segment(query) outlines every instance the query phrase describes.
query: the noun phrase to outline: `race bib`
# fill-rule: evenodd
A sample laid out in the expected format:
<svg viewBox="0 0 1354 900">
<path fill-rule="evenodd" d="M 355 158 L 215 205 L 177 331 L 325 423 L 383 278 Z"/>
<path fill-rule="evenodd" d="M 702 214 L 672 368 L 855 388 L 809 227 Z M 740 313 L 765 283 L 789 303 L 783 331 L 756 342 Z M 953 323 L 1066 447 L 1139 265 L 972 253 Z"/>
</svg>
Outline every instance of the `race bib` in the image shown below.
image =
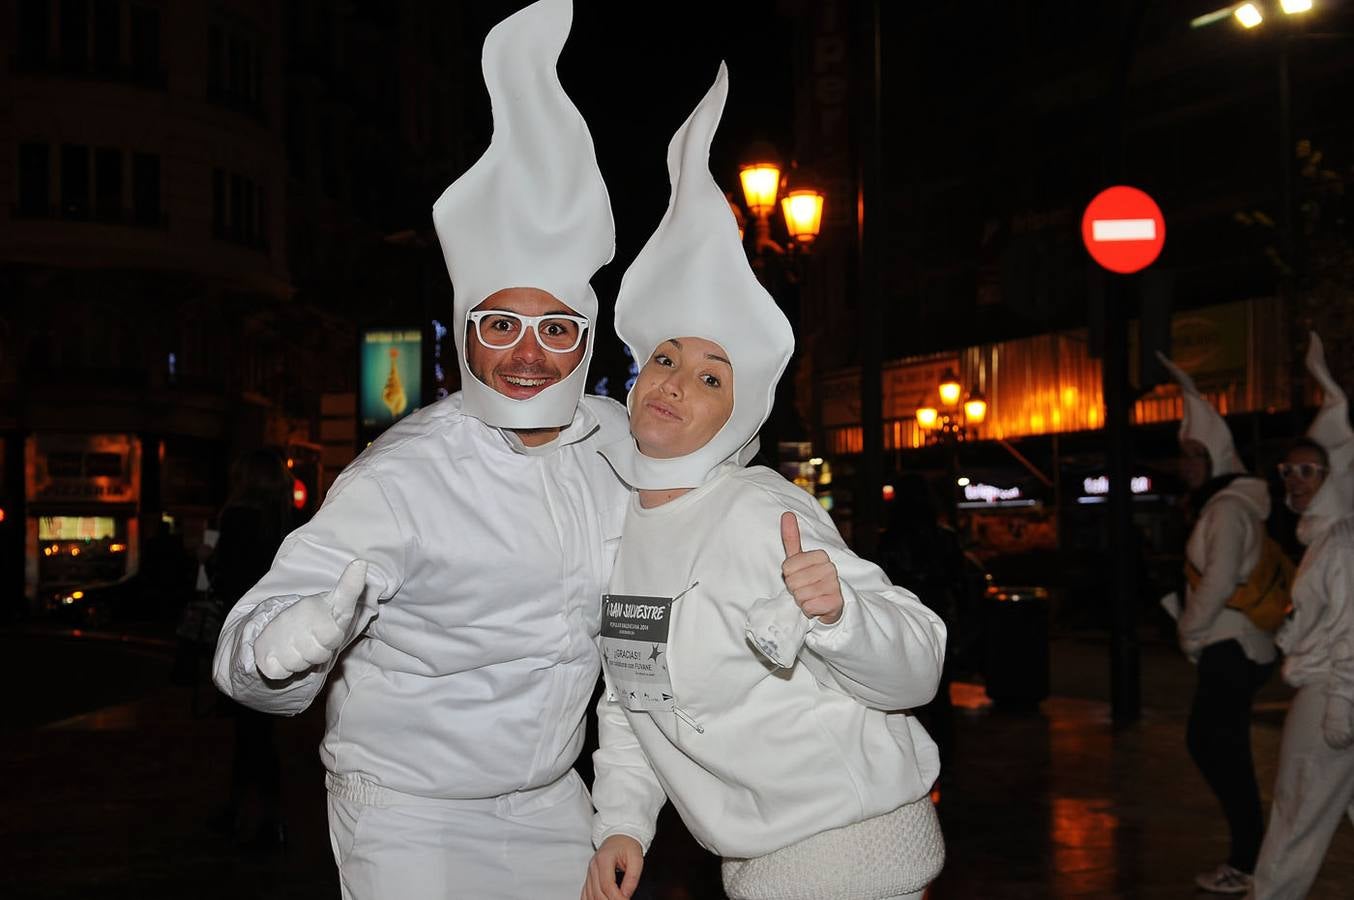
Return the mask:
<svg viewBox="0 0 1354 900">
<path fill-rule="evenodd" d="M 673 699 L 667 657 L 669 623 L 674 599 L 604 594 L 601 636 L 601 649 L 608 676 L 620 702 L 632 711 L 672 711 Z"/>
</svg>

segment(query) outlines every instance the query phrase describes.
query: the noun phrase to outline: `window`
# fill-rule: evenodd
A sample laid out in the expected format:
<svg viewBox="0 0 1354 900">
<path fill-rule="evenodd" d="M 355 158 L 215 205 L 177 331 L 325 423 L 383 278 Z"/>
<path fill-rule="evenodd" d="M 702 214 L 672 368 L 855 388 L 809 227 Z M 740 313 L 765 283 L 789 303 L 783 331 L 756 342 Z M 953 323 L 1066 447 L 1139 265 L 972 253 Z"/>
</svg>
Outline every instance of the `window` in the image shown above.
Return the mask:
<svg viewBox="0 0 1354 900">
<path fill-rule="evenodd" d="M 40 68 L 46 62 L 50 38 L 50 12 L 47 0 L 20 0 L 18 7 L 18 17 L 16 57 L 20 69 Z"/>
<path fill-rule="evenodd" d="M 136 153 L 133 159 L 133 197 L 135 222 L 139 225 L 157 227 L 162 224 L 161 189 L 161 162 L 158 154 Z"/>
<path fill-rule="evenodd" d="M 248 43 L 241 37 L 233 34 L 228 40 L 227 71 L 227 80 L 229 93 L 239 99 L 251 99 L 250 73 L 248 64 L 249 50 Z"/>
<path fill-rule="evenodd" d="M 123 155 L 119 149 L 100 148 L 95 151 L 95 215 L 98 220 L 106 222 L 120 221 L 122 217 L 123 201 L 122 195 L 123 183 Z"/>
<path fill-rule="evenodd" d="M 90 192 L 89 175 L 89 153 L 87 147 L 79 145 L 63 145 L 61 164 L 61 191 L 62 217 L 72 219 L 87 219 L 89 215 Z"/>
<path fill-rule="evenodd" d="M 24 216 L 45 217 L 49 215 L 50 193 L 49 149 L 46 144 L 36 143 L 23 143 L 19 149 L 19 213 Z"/>
<path fill-rule="evenodd" d="M 228 173 L 220 168 L 213 171 L 213 235 L 218 238 L 262 250 L 268 247 L 264 225 L 265 199 L 263 189 L 251 179 L 238 173 Z"/>
<path fill-rule="evenodd" d="M 291 176 L 299 180 L 307 179 L 308 141 L 307 122 L 302 111 L 302 103 L 289 104 L 289 110 L 285 120 L 286 136 L 285 144 Z"/>
<path fill-rule="evenodd" d="M 20 71 L 45 69 L 52 60 L 66 74 L 165 87 L 165 78 L 161 63 L 160 7 L 148 3 L 123 0 L 17 0 L 17 45 L 15 49 L 15 68 Z M 55 24 L 55 48 L 51 30 Z M 54 48 L 56 53 L 54 59 L 49 56 Z"/>
<path fill-rule="evenodd" d="M 243 199 L 245 179 L 236 173 L 230 176 L 230 204 L 229 208 L 230 238 L 238 242 L 243 241 L 245 235 L 242 214 Z"/>
<path fill-rule="evenodd" d="M 60 42 L 62 63 L 70 70 L 83 71 L 88 67 L 89 45 L 89 0 L 61 0 Z"/>
<path fill-rule="evenodd" d="M 93 59 L 95 70 L 104 73 L 117 71 L 121 60 L 121 0 L 95 0 L 94 11 L 93 46 Z"/>
<path fill-rule="evenodd" d="M 162 80 L 160 56 L 161 52 L 160 13 L 158 9 L 134 5 L 131 9 L 131 63 L 133 74 L 144 80 Z"/>
<path fill-rule="evenodd" d="M 320 123 L 320 138 L 319 145 L 321 188 L 327 196 L 339 198 L 341 190 L 341 182 L 338 158 L 338 145 L 335 139 L 335 131 L 332 118 L 325 118 Z"/>
<path fill-rule="evenodd" d="M 208 28 L 207 81 L 208 98 L 215 99 L 223 93 L 224 78 L 223 43 L 223 35 L 220 27 L 213 25 Z"/>
<path fill-rule="evenodd" d="M 225 238 L 226 207 L 225 184 L 225 172 L 216 168 L 213 172 L 213 204 L 212 208 L 213 228 L 213 236 L 219 238 Z"/>
<path fill-rule="evenodd" d="M 207 95 L 209 100 L 242 112 L 257 116 L 262 116 L 262 45 L 259 39 L 241 31 L 214 24 L 208 27 L 207 42 Z"/>
</svg>

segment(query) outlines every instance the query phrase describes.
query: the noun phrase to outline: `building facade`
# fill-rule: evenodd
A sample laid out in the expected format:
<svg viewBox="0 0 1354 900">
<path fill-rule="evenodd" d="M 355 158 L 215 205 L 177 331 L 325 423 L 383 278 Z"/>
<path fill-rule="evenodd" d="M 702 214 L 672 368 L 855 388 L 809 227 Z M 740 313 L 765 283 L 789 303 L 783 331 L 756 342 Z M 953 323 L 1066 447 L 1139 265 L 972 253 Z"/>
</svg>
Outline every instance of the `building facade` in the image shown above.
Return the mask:
<svg viewBox="0 0 1354 900">
<path fill-rule="evenodd" d="M 355 452 L 354 437 L 326 451 L 321 398 L 352 396 L 357 331 L 366 322 L 395 320 L 422 327 L 433 290 L 398 274 L 409 270 L 406 247 L 387 238 L 427 219 L 397 204 L 431 196 L 426 188 L 459 160 L 450 144 L 458 112 L 446 97 L 460 58 L 436 42 L 456 40 L 459 14 L 420 2 L 337 10 L 318 2 L 247 0 L 6 0 L 0 6 L 0 97 L 0 432 L 4 445 L 0 532 L 6 614 L 21 614 L 64 602 L 79 586 L 128 578 L 142 569 L 143 550 L 162 532 L 193 547 L 224 500 L 229 461 L 242 450 L 267 445 L 286 453 L 313 509 L 332 476 Z"/>
</svg>

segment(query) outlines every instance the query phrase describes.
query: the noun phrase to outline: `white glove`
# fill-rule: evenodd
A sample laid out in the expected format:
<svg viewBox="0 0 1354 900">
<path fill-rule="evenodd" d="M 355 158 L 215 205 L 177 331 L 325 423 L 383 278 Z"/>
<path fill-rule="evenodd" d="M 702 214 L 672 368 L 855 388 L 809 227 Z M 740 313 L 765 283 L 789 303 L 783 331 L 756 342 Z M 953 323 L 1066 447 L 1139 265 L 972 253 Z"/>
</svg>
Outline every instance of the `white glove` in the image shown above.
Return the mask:
<svg viewBox="0 0 1354 900">
<path fill-rule="evenodd" d="M 1354 701 L 1336 694 L 1330 694 L 1327 698 L 1322 724 L 1325 741 L 1333 749 L 1344 749 L 1354 746 Z"/>
<path fill-rule="evenodd" d="M 328 662 L 337 650 L 343 646 L 354 618 L 357 601 L 364 589 L 368 563 L 363 560 L 354 560 L 345 569 L 335 587 L 330 592 L 305 596 L 281 613 L 262 629 L 253 645 L 256 666 L 265 678 L 278 680 Z"/>
<path fill-rule="evenodd" d="M 1178 635 L 1178 641 L 1180 648 L 1183 653 L 1191 663 L 1197 665 L 1203 649 L 1204 649 L 1204 643 L 1200 638 L 1194 637 L 1187 638 L 1182 635 Z"/>
</svg>

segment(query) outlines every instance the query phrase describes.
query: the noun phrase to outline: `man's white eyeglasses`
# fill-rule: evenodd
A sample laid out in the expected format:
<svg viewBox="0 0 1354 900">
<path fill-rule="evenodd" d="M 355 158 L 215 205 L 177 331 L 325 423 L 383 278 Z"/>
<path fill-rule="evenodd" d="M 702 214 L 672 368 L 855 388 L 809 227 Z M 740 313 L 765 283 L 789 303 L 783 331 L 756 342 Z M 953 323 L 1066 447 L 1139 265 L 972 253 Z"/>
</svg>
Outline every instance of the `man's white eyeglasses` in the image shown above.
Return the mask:
<svg viewBox="0 0 1354 900">
<path fill-rule="evenodd" d="M 1285 479 L 1295 475 L 1304 480 L 1311 480 L 1319 473 L 1323 474 L 1327 471 L 1327 467 L 1316 463 L 1308 462 L 1294 463 L 1278 463 L 1277 469 L 1281 479 Z"/>
<path fill-rule="evenodd" d="M 486 347 L 497 350 L 508 349 L 518 344 L 529 327 L 535 333 L 536 341 L 543 349 L 557 353 L 569 353 L 578 347 L 590 322 L 584 317 L 556 313 L 538 316 L 527 316 L 507 310 L 481 310 L 468 313 L 468 317 L 480 342 Z"/>
</svg>

